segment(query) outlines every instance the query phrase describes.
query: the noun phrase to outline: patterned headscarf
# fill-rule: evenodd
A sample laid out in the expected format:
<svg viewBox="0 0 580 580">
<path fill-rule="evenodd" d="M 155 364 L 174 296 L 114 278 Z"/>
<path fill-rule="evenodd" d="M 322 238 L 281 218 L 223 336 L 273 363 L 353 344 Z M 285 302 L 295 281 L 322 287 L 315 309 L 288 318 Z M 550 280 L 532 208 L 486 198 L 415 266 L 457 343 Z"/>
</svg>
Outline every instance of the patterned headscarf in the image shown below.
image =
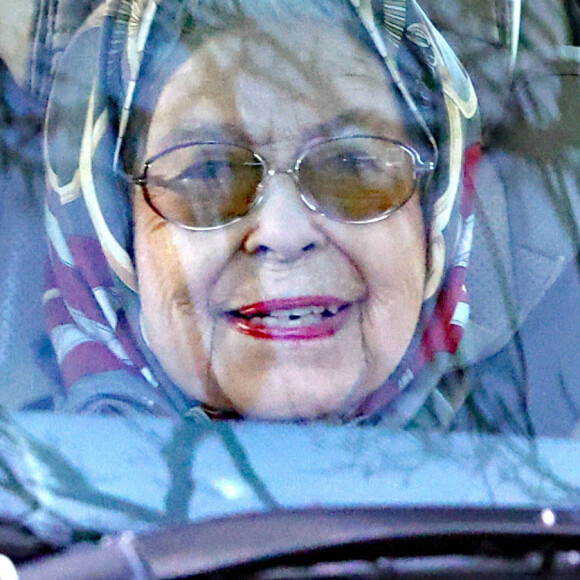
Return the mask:
<svg viewBox="0 0 580 580">
<path fill-rule="evenodd" d="M 195 34 L 195 11 L 203 8 L 204 0 L 111 0 L 97 10 L 70 44 L 55 78 L 47 112 L 45 150 L 48 186 L 46 220 L 50 252 L 44 301 L 47 324 L 60 367 L 65 393 L 60 408 L 84 412 L 124 412 L 135 410 L 175 417 L 199 408 L 172 384 L 144 342 L 139 326 L 139 303 L 133 257 L 130 197 L 115 173 L 125 141 L 131 138 L 131 122 L 145 73 L 163 50 L 170 51 L 186 26 Z M 384 63 L 414 124 L 439 153 L 434 183 L 424 201 L 429 253 L 430 285 L 414 340 L 394 374 L 347 419 L 391 416 L 393 424 L 406 425 L 429 398 L 446 402 L 453 412 L 455 394 L 438 393 L 435 379 L 456 355 L 469 314 L 468 294 L 465 285 L 473 228 L 473 173 L 479 157 L 479 130 L 477 101 L 471 82 L 452 51 L 414 0 L 371 1 L 363 0 L 337 0 L 333 3 L 359 16 L 368 39 Z M 436 377 L 427 383 L 417 380 L 422 375 Z"/>
</svg>

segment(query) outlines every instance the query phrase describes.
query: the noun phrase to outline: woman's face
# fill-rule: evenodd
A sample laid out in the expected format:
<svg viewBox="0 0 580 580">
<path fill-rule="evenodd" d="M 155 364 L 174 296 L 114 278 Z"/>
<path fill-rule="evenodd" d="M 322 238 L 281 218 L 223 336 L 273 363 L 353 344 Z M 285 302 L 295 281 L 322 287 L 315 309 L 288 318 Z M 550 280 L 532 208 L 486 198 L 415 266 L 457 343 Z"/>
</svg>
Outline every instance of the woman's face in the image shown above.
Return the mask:
<svg viewBox="0 0 580 580">
<path fill-rule="evenodd" d="M 245 416 L 265 418 L 315 418 L 348 412 L 366 395 L 377 389 L 397 366 L 413 335 L 422 303 L 426 274 L 425 234 L 418 195 L 383 221 L 363 225 L 339 223 L 310 210 L 300 199 L 295 180 L 282 171 L 264 180 L 264 199 L 254 211 L 236 223 L 211 231 L 190 231 L 168 222 L 152 211 L 138 190 L 135 199 L 135 248 L 144 335 L 150 347 L 173 381 L 189 396 L 220 409 L 234 409 Z M 250 26 L 208 38 L 175 72 L 160 94 L 147 135 L 145 158 L 179 143 L 210 138 L 240 141 L 267 159 L 271 167 L 283 170 L 293 166 L 297 156 L 313 139 L 358 134 L 380 135 L 408 143 L 394 97 L 378 59 L 341 29 L 324 29 L 318 22 L 302 22 L 258 32 Z"/>
</svg>

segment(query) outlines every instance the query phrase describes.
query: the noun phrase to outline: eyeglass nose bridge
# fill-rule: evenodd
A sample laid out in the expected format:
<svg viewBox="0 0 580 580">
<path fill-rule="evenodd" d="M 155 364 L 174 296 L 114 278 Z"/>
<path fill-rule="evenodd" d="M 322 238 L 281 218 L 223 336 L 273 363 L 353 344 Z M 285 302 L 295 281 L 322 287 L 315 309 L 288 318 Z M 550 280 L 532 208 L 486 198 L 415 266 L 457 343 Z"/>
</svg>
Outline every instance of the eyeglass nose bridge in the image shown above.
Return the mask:
<svg viewBox="0 0 580 580">
<path fill-rule="evenodd" d="M 264 171 L 262 179 L 259 184 L 259 189 L 263 190 L 265 187 L 265 181 L 277 175 L 286 175 L 292 178 L 296 186 L 301 199 L 303 199 L 303 193 L 298 174 L 299 163 L 296 163 L 294 167 L 286 168 L 273 168 L 268 165 L 266 161 L 262 157 L 261 161 L 264 167 Z"/>
<path fill-rule="evenodd" d="M 299 178 L 299 169 L 302 158 L 299 158 L 294 167 L 277 169 L 268 166 L 266 161 L 262 158 L 261 161 L 264 165 L 265 169 L 264 174 L 268 179 L 280 174 L 289 176 L 294 180 L 298 195 L 302 203 L 311 211 L 317 213 L 321 213 L 317 207 L 304 190 Z M 263 178 L 258 187 L 262 190 L 259 199 L 259 203 L 263 202 L 264 194 L 263 190 L 265 186 Z"/>
<path fill-rule="evenodd" d="M 292 168 L 284 169 L 280 169 L 268 168 L 266 172 L 267 177 L 272 177 L 276 175 L 277 174 L 286 174 L 295 177 L 296 175 L 296 170 Z"/>
</svg>

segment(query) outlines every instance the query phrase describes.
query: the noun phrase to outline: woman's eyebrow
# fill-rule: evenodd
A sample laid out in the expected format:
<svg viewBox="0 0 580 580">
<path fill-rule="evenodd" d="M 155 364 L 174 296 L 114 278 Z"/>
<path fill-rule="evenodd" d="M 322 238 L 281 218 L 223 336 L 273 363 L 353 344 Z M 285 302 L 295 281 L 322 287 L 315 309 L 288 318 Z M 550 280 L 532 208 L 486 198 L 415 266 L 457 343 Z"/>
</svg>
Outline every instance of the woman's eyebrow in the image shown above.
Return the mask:
<svg viewBox="0 0 580 580">
<path fill-rule="evenodd" d="M 248 145 L 250 140 L 245 132 L 238 126 L 232 123 L 211 123 L 201 125 L 198 127 L 180 127 L 171 131 L 159 141 L 158 146 L 164 149 L 190 142 L 221 142 Z"/>
<path fill-rule="evenodd" d="M 375 112 L 371 112 L 359 109 L 352 109 L 346 111 L 327 121 L 314 125 L 307 130 L 310 139 L 322 138 L 330 138 L 341 135 L 346 132 L 353 133 L 351 132 L 366 134 L 378 134 L 387 136 L 395 130 L 400 131 L 400 120 L 380 118 Z"/>
</svg>

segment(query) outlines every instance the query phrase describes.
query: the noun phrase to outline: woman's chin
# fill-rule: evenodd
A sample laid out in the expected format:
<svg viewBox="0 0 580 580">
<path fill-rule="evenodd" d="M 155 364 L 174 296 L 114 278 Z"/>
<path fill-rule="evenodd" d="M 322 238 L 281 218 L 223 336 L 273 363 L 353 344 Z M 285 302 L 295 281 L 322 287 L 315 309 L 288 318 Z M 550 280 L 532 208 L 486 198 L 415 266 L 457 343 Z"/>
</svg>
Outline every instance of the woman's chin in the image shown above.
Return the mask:
<svg viewBox="0 0 580 580">
<path fill-rule="evenodd" d="M 333 377 L 319 371 L 300 368 L 292 369 L 285 368 L 273 376 L 265 377 L 249 376 L 243 377 L 239 376 L 235 382 L 220 382 L 221 391 L 238 413 L 247 418 L 262 420 L 311 420 L 342 416 L 355 406 L 369 388 L 361 377 L 362 373 L 351 368 L 338 373 Z"/>
</svg>

